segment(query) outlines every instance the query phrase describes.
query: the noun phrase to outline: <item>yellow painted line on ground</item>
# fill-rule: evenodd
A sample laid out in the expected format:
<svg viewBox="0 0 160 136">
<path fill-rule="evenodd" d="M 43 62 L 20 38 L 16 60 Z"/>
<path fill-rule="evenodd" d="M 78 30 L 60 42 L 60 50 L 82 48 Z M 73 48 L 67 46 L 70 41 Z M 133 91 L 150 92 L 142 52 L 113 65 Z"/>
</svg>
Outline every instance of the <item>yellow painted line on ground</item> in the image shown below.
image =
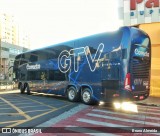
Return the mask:
<svg viewBox="0 0 160 136">
<path fill-rule="evenodd" d="M 31 121 L 32 120 L 47 114 L 53 112 L 57 110 L 55 109 L 52 110 L 47 112 L 46 112 L 42 114 L 40 114 L 37 116 L 36 117 L 36 118 L 34 116 L 33 118 L 21 121 L 18 122 L 11 125 L 5 127 L 14 127 L 23 123 L 28 122 L 26 121 Z"/>
<path fill-rule="evenodd" d="M 17 120 L 13 121 L 10 121 L 0 122 L 0 124 L 12 123 L 21 121 L 25 121 L 23 120 Z"/>
<path fill-rule="evenodd" d="M 37 105 L 39 106 L 35 105 L 30 105 L 32 106 L 22 106 L 20 107 L 19 105 L 19 108 L 24 108 L 22 109 L 30 107 L 33 108 L 31 107 L 36 107 L 45 106 L 43 105 Z"/>
<path fill-rule="evenodd" d="M 70 105 L 65 105 L 59 108 L 51 110 L 51 111 L 46 112 L 42 114 L 40 114 L 31 118 L 27 120 L 20 121 L 11 125 L 5 127 L 16 127 L 16 126 L 26 122 L 29 121 L 33 120 L 40 117 L 55 111 L 59 110 L 68 106 L 72 105 L 72 103 L 68 104 Z"/>
<path fill-rule="evenodd" d="M 48 111 L 53 109 L 44 109 L 42 110 L 35 110 L 27 111 L 24 113 L 28 113 L 40 111 Z"/>
<path fill-rule="evenodd" d="M 29 100 L 11 100 L 7 99 L 8 101 L 13 102 L 18 102 L 16 103 L 21 102 L 25 102 Z"/>
<path fill-rule="evenodd" d="M 34 104 L 30 102 L 26 103 L 22 103 L 18 102 L 20 103 L 15 103 L 13 104 L 17 106 L 22 105 L 27 105 L 28 104 L 32 105 Z"/>
<path fill-rule="evenodd" d="M 26 119 L 30 119 L 31 117 L 23 112 L 23 111 L 11 103 L 5 99 L 1 97 L 0 98 L 0 99 L 8 104 L 17 111 L 19 112 L 17 113 L 23 113 L 23 114 Z"/>
<path fill-rule="evenodd" d="M 24 113 L 0 113 L 0 115 L 10 115 L 8 116 L 17 115 L 21 115 L 24 116 L 22 114 Z"/>
<path fill-rule="evenodd" d="M 58 109 L 54 107 L 43 103 L 38 101 L 34 100 L 33 99 L 22 96 L 17 95 L 20 97 L 31 100 L 32 101 L 38 103 L 42 105 L 44 105 L 48 107 L 54 109 Z"/>
</svg>

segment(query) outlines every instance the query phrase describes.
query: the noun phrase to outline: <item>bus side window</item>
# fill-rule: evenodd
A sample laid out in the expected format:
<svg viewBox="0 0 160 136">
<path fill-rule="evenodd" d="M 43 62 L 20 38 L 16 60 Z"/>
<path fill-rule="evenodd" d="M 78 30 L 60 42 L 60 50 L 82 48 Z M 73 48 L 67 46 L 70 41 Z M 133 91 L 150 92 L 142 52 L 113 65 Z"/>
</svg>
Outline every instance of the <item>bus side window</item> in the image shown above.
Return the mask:
<svg viewBox="0 0 160 136">
<path fill-rule="evenodd" d="M 65 74 L 58 70 L 56 71 L 54 71 L 54 80 L 59 81 L 64 81 L 65 79 Z"/>
<path fill-rule="evenodd" d="M 38 61 L 38 56 L 35 55 L 31 55 L 29 60 L 31 61 L 29 62 L 34 62 Z"/>
<path fill-rule="evenodd" d="M 49 76 L 48 74 L 49 80 L 54 80 L 54 71 L 53 70 L 49 70 Z"/>
<path fill-rule="evenodd" d="M 28 71 L 28 72 L 27 76 L 28 74 L 27 79 L 30 80 L 36 80 L 36 72 L 34 71 Z"/>
</svg>

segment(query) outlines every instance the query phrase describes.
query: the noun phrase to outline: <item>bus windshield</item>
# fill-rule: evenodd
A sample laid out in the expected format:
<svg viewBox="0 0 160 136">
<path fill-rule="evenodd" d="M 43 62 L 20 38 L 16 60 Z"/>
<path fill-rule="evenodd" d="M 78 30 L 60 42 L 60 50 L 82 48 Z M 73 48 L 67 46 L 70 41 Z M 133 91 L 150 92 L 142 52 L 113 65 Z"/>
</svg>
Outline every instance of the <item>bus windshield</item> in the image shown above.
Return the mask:
<svg viewBox="0 0 160 136">
<path fill-rule="evenodd" d="M 146 91 L 144 90 L 149 90 L 150 76 L 150 55 L 151 57 L 150 51 L 149 40 L 148 38 L 144 38 L 142 41 L 142 43 L 138 44 L 134 43 L 131 48 L 131 60 L 130 73 L 132 73 L 131 76 L 131 86 L 132 91 L 136 92 L 140 90 L 142 91 L 140 92 Z"/>
</svg>

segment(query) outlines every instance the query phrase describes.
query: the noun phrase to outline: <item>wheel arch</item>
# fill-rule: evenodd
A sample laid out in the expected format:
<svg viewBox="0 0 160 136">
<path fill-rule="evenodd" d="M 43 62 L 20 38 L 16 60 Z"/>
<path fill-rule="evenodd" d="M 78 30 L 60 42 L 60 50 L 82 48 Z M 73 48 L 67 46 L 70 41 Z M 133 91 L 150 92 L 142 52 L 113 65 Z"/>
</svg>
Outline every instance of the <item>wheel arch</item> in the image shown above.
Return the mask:
<svg viewBox="0 0 160 136">
<path fill-rule="evenodd" d="M 91 92 L 92 96 L 93 94 L 93 92 L 92 87 L 86 84 L 82 84 L 80 88 L 81 96 L 82 94 L 82 93 L 85 88 L 89 88 Z"/>
<path fill-rule="evenodd" d="M 76 88 L 77 92 L 78 92 L 79 89 L 78 88 L 75 84 L 70 84 L 66 87 L 65 92 L 65 96 L 67 96 L 67 92 L 70 87 L 72 87 Z"/>
</svg>

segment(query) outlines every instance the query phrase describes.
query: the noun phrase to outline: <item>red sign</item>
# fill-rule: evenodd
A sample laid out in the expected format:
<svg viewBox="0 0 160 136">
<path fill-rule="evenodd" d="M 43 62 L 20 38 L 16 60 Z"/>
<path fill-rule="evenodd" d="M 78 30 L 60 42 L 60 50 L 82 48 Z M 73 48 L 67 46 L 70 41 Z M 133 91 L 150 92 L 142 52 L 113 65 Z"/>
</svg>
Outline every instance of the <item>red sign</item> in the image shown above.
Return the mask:
<svg viewBox="0 0 160 136">
<path fill-rule="evenodd" d="M 148 8 L 159 7 L 160 3 L 159 5 L 159 0 L 147 0 L 145 4 L 145 7 Z M 146 0 L 130 0 L 130 10 L 136 10 L 136 5 L 141 3 Z"/>
</svg>

